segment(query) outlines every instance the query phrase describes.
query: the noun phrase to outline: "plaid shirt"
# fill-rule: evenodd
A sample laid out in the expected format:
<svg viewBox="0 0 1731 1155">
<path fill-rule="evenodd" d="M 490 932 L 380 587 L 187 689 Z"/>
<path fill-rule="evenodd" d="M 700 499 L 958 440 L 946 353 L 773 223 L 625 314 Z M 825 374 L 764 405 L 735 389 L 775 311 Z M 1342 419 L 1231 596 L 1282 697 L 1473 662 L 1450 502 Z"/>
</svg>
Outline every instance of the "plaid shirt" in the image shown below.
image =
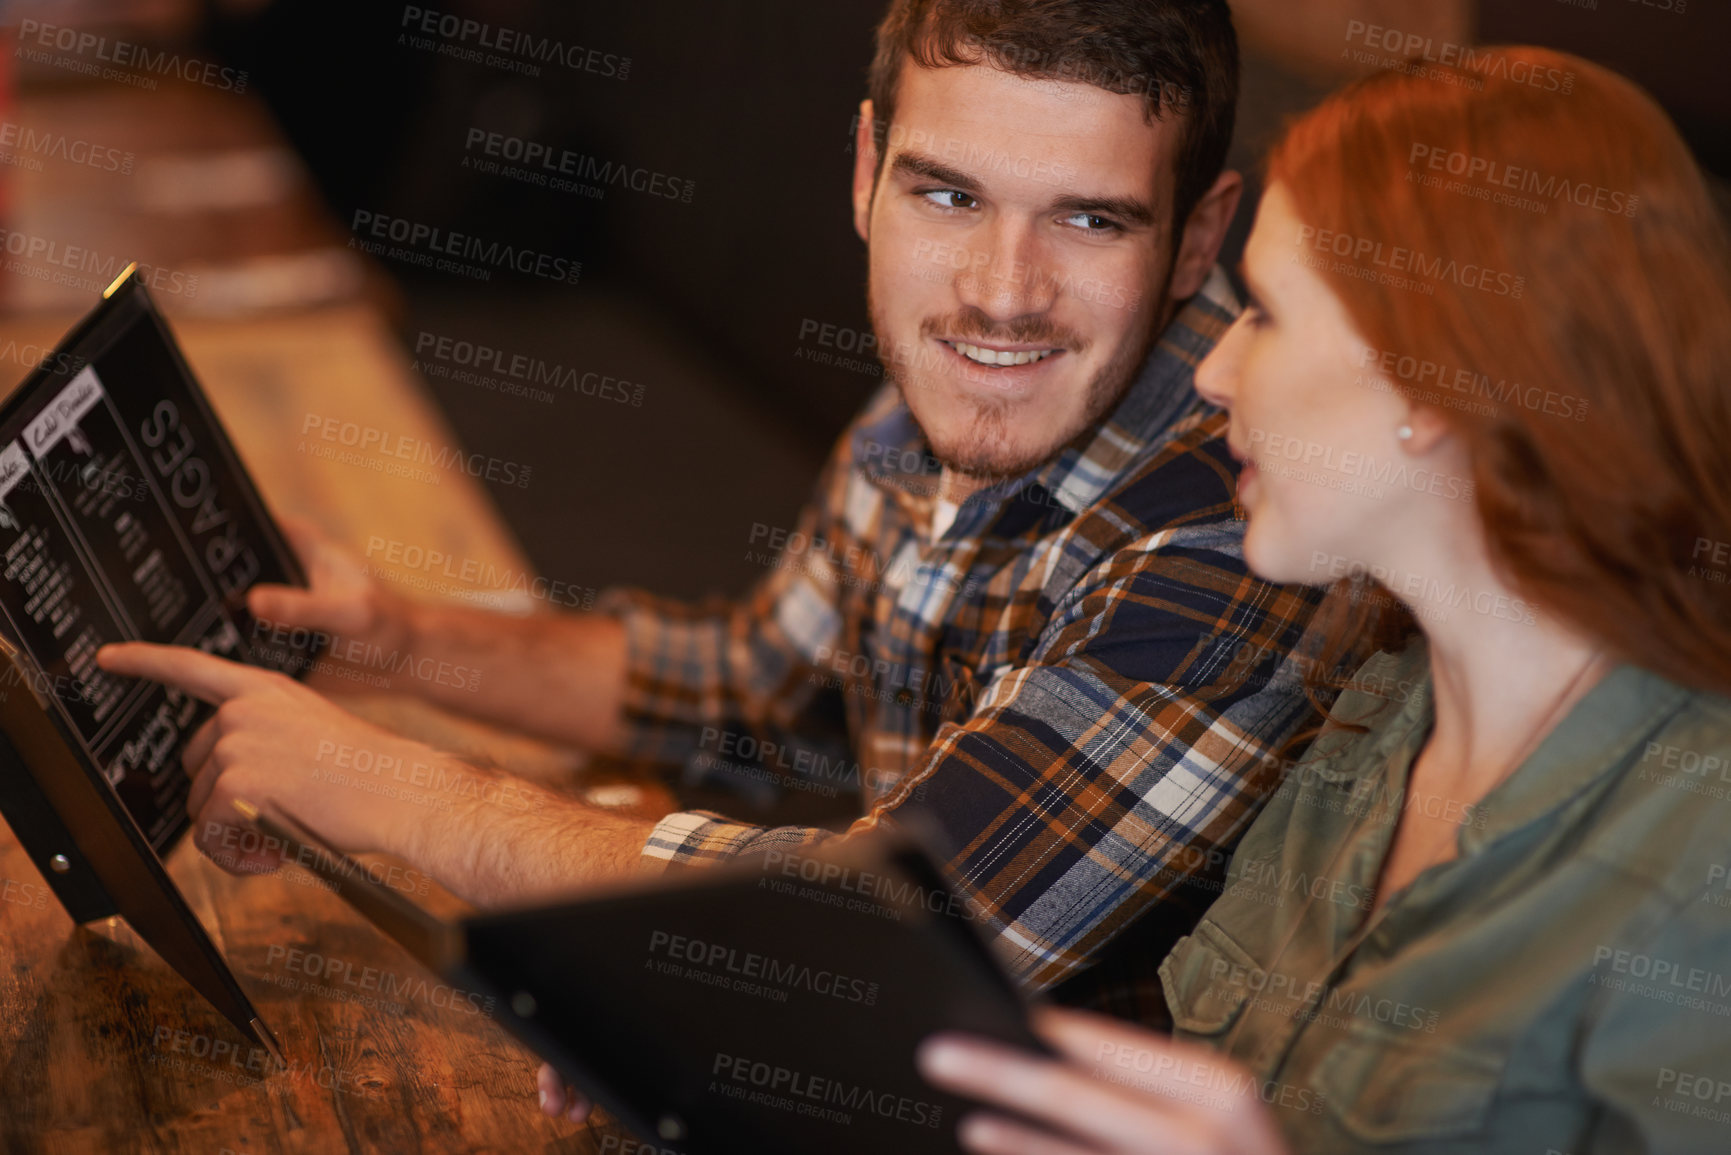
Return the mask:
<svg viewBox="0 0 1731 1155">
<path fill-rule="evenodd" d="M 860 832 L 918 810 L 948 844 L 948 868 L 1020 983 L 1040 991 L 1094 968 L 1095 984 L 1074 984 L 1056 997 L 1149 1020 L 1165 1015 L 1155 970 L 1168 947 L 1214 898 L 1229 848 L 1278 782 L 1279 748 L 1313 716 L 1289 653 L 1309 619 L 1315 596 L 1255 580 L 1244 568 L 1224 416 L 1193 393 L 1192 371 L 1238 312 L 1230 286 L 1219 269 L 1165 331 L 1115 411 L 1029 475 L 969 497 L 936 541 L 930 536 L 939 468 L 894 386 L 885 386 L 839 442 L 794 530 L 754 529 L 770 571 L 743 602 L 692 606 L 611 590 L 597 608 L 620 615 L 628 634 L 625 755 L 684 768 L 687 783 L 857 792 L 864 814 L 851 829 Z M 667 815 L 644 846 L 645 865 L 706 864 L 746 854 L 805 848 L 837 835 L 823 828 L 755 825 L 701 810 Z"/>
</svg>

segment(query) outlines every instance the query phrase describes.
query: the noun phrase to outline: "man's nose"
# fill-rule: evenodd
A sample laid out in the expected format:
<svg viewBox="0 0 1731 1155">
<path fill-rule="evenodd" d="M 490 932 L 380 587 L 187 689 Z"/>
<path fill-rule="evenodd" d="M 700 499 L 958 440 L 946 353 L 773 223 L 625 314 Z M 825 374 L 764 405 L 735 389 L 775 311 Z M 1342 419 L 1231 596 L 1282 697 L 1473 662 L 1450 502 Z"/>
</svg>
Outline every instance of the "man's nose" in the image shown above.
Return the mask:
<svg viewBox="0 0 1731 1155">
<path fill-rule="evenodd" d="M 1032 314 L 1049 312 L 1057 296 L 1058 278 L 1043 264 L 1042 247 L 1031 223 L 1003 217 L 977 230 L 967 264 L 957 275 L 955 285 L 961 303 L 975 308 L 995 321 L 1006 322 Z"/>
</svg>

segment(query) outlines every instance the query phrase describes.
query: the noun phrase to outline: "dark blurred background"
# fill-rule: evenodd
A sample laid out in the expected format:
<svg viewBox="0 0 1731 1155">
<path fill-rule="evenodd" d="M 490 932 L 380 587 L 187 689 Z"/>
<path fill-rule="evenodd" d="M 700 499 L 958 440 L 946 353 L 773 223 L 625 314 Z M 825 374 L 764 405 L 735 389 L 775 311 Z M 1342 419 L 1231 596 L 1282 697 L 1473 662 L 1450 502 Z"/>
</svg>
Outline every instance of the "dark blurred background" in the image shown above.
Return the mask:
<svg viewBox="0 0 1731 1155">
<path fill-rule="evenodd" d="M 585 69 L 543 63 L 534 77 L 418 47 L 414 6 L 355 4 L 350 0 L 206 1 L 191 32 L 209 53 L 246 70 L 343 230 L 362 212 L 410 220 L 582 261 L 577 286 L 509 275 L 484 283 L 382 263 L 401 296 L 393 321 L 408 352 L 431 339 L 464 340 L 639 386 L 640 406 L 563 391 L 550 406 L 431 376 L 426 383 L 466 443 L 535 466 L 533 488 L 491 487 L 491 496 L 541 572 L 588 587 L 628 581 L 680 595 L 738 591 L 763 570 L 747 558 L 756 524 L 789 526 L 831 441 L 879 382 L 875 364 L 853 347 L 864 328 L 864 246 L 852 232 L 848 196 L 854 117 L 883 0 L 654 0 L 580 5 L 537 0 L 445 4 L 440 11 L 594 50 Z M 1601 0 L 1588 4 L 1552 0 L 1241 0 L 1235 6 L 1245 47 L 1245 84 L 1233 164 L 1249 171 L 1281 122 L 1354 73 L 1341 57 L 1345 22 L 1353 17 L 1450 41 L 1529 41 L 1570 49 L 1631 73 L 1658 93 L 1716 174 L 1731 174 L 1731 102 L 1719 62 L 1731 46 L 1731 5 L 1713 0 Z M 667 178 L 679 199 L 610 184 L 602 197 L 538 187 L 472 168 L 471 134 L 494 132 Z M 1235 262 L 1254 199 L 1248 197 L 1226 259 Z"/>
</svg>

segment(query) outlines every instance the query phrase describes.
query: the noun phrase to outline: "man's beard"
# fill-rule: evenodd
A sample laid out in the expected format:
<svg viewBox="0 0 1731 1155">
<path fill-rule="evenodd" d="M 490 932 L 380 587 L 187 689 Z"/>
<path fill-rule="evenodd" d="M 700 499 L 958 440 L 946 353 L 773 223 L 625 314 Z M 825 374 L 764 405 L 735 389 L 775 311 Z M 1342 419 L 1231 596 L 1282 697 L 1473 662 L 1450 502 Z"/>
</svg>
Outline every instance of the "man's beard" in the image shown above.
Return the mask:
<svg viewBox="0 0 1731 1155">
<path fill-rule="evenodd" d="M 1010 430 L 1012 403 L 979 397 L 957 398 L 974 410 L 967 428 L 954 439 L 940 440 L 920 417 L 909 383 L 901 377 L 869 284 L 867 292 L 868 313 L 877 336 L 876 349 L 887 376 L 896 383 L 934 458 L 948 470 L 974 480 L 993 482 L 1017 478 L 1051 461 L 1075 437 L 1098 422 L 1117 405 L 1134 380 L 1157 336 L 1153 325 L 1139 342 L 1127 343 L 1087 384 L 1082 415 L 1072 426 L 1054 431 L 1041 445 L 1016 446 Z M 996 323 L 972 305 L 947 318 L 925 318 L 920 327 L 921 344 L 937 336 L 1019 344 L 1041 342 L 1075 357 L 1087 344 L 1069 330 L 1040 318 L 1018 319 L 1006 324 Z M 1168 303 L 1166 285 L 1162 285 L 1152 317 L 1164 317 Z M 994 371 L 981 365 L 981 374 Z"/>
</svg>

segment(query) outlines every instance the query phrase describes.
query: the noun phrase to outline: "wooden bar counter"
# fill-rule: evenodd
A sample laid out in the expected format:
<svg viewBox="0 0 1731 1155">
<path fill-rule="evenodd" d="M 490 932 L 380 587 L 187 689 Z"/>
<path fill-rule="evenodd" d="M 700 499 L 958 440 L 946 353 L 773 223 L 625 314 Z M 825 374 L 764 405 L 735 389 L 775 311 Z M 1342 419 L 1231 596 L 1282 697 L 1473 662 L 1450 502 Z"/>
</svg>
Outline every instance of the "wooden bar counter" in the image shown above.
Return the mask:
<svg viewBox="0 0 1731 1155">
<path fill-rule="evenodd" d="M 272 875 L 235 878 L 182 841 L 167 867 L 285 1052 L 287 1071 L 274 1066 L 118 920 L 75 928 L 9 830 L 0 823 L 0 1150 L 12 1155 L 276 1155 L 280 1153 L 595 1152 L 602 1144 L 588 1128 L 540 1116 L 533 1057 L 495 1025 L 478 995 L 449 989 L 307 874 L 291 867 Z M 20 93 L 8 116 L 41 132 L 79 135 L 127 150 L 127 174 L 2 156 L 7 228 L 183 274 L 158 301 L 272 510 L 306 517 L 360 554 L 380 535 L 475 563 L 476 572 L 521 573 L 528 566 L 480 481 L 456 468 L 405 476 L 323 451 L 311 423 L 354 424 L 445 446 L 459 446 L 385 321 L 393 295 L 374 270 L 352 258 L 259 105 L 225 94 L 168 86 L 156 93 L 55 84 Z M 10 387 L 97 297 L 83 285 L 60 283 L 26 264 L 0 271 L 0 388 Z M 475 753 L 546 781 L 569 781 L 576 757 L 377 693 L 333 696 L 365 716 L 451 750 Z"/>
<path fill-rule="evenodd" d="M 229 876 L 184 841 L 168 859 L 169 870 L 283 1048 L 290 1067 L 278 1071 L 117 919 L 82 929 L 72 925 L 11 833 L 0 826 L 0 1149 L 10 1153 L 233 1153 L 353 1152 L 592 1151 L 596 1146 L 586 1128 L 544 1119 L 537 1110 L 533 1057 L 493 1024 L 479 995 L 450 989 L 308 875 L 294 867 L 258 878 Z M 458 471 L 441 472 L 436 485 L 307 453 L 298 431 L 308 411 L 444 444 L 452 435 L 422 394 L 397 346 L 366 307 L 352 306 L 258 321 L 176 323 L 185 352 L 272 508 L 308 517 L 358 552 L 385 526 L 398 538 L 515 573 L 527 565 L 475 481 Z M 549 780 L 571 772 L 573 758 L 398 698 L 333 694 L 356 711 L 448 748 L 482 753 L 509 767 Z M 0 322 L 0 343 L 50 343 L 70 318 Z"/>
</svg>

